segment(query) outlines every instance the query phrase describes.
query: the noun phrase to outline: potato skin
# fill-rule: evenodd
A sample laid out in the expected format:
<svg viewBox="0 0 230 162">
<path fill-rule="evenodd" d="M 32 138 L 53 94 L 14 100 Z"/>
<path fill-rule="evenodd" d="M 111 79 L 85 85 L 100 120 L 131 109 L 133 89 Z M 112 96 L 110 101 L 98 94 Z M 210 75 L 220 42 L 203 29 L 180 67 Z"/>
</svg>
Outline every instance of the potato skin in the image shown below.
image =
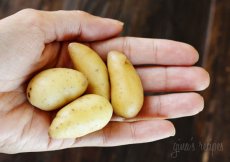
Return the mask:
<svg viewBox="0 0 230 162">
<path fill-rule="evenodd" d="M 113 106 L 114 112 L 118 115 L 127 118 L 131 118 L 136 116 L 141 109 L 143 105 L 144 97 L 143 87 L 142 86 L 141 81 L 135 69 L 125 55 L 119 52 L 115 51 L 111 51 L 108 55 L 107 60 L 107 64 L 110 78 L 111 86 L 111 102 Z"/>
<path fill-rule="evenodd" d="M 27 90 L 27 97 L 30 103 L 34 106 L 38 108 L 46 111 L 50 111 L 59 108 L 72 101 L 84 93 L 87 87 L 88 83 L 88 82 L 85 76 L 81 73 L 77 71 L 72 69 L 60 68 L 54 68 L 46 70 L 45 70 L 41 72 L 31 79 L 31 80 L 28 85 Z"/>
<path fill-rule="evenodd" d="M 94 94 L 88 94 L 83 96 L 70 103 L 60 110 L 59 111 L 51 124 L 50 128 L 49 129 L 49 135 L 53 138 L 75 138 L 80 137 L 101 129 L 109 122 L 112 116 L 113 111 L 112 106 L 108 100 L 104 97 Z"/>
<path fill-rule="evenodd" d="M 103 61 L 97 53 L 87 46 L 79 43 L 70 43 L 68 47 L 69 52 L 70 56 L 75 68 L 81 72 L 87 77 L 89 84 L 87 89 L 87 93 L 97 94 L 106 97 L 108 100 L 110 97 L 110 89 L 108 73 L 107 67 Z"/>
</svg>

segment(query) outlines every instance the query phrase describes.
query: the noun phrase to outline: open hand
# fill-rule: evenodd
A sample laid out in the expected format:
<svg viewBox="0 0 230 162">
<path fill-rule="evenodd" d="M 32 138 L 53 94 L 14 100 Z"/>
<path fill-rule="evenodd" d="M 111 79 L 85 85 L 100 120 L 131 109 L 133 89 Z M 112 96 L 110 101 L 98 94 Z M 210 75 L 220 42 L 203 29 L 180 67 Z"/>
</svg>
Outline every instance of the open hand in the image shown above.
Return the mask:
<svg viewBox="0 0 230 162">
<path fill-rule="evenodd" d="M 9 153 L 43 151 L 62 149 L 71 147 L 92 146 L 113 146 L 126 144 L 148 142 L 157 140 L 175 135 L 175 129 L 172 123 L 166 119 L 195 115 L 203 109 L 204 105 L 203 98 L 198 94 L 190 91 L 197 91 L 204 90 L 209 84 L 209 75 L 203 68 L 191 66 L 198 61 L 198 54 L 196 50 L 188 44 L 167 40 L 126 37 L 115 37 L 121 32 L 123 23 L 114 20 L 97 17 L 81 11 L 57 11 L 53 12 L 25 9 L 7 18 L 0 20 L 0 120 L 0 152 Z M 48 136 L 48 129 L 53 117 L 53 112 L 45 112 L 35 108 L 29 104 L 26 98 L 25 91 L 28 80 L 37 72 L 48 68 L 57 67 L 72 67 L 67 51 L 67 46 L 70 41 L 83 42 L 87 44 L 101 55 L 105 60 L 107 53 L 111 50 L 117 50 L 125 53 L 136 67 L 141 78 L 144 89 L 146 93 L 169 92 L 178 92 L 162 95 L 146 96 L 143 108 L 137 117 L 128 121 L 122 118 L 114 116 L 111 121 L 104 129 L 81 138 L 60 140 L 52 139 Z"/>
</svg>

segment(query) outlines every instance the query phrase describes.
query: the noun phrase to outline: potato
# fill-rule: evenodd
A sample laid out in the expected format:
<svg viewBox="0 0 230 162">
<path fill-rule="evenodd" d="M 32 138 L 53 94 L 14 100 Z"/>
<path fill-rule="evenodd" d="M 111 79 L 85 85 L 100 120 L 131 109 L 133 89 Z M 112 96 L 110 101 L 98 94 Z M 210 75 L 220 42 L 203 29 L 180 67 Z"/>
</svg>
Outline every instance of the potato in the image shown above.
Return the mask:
<svg viewBox="0 0 230 162">
<path fill-rule="evenodd" d="M 108 100 L 110 97 L 110 88 L 108 76 L 108 72 L 107 68 L 105 64 L 98 54 L 87 46 L 79 43 L 70 43 L 68 47 L 69 53 L 75 68 L 81 72 L 87 77 L 89 84 L 87 91 L 87 93 L 97 94 L 106 97 Z"/>
<path fill-rule="evenodd" d="M 88 94 L 81 97 L 70 103 L 63 108 L 59 111 L 51 124 L 50 128 L 49 129 L 49 135 L 53 138 L 77 138 L 101 129 L 109 122 L 112 116 L 113 109 L 109 101 L 104 97 L 98 95 L 92 94 Z"/>
<path fill-rule="evenodd" d="M 108 53 L 107 62 L 110 79 L 111 85 L 111 102 L 115 113 L 120 116 L 127 118 L 131 118 L 136 116 L 141 109 L 143 105 L 144 95 L 143 89 L 140 78 L 139 77 L 133 66 L 124 54 L 121 53 L 116 51 L 112 51 Z"/>
<path fill-rule="evenodd" d="M 36 107 L 47 111 L 53 110 L 59 108 L 72 101 L 84 93 L 87 87 L 88 83 L 86 77 L 81 73 L 77 71 L 72 69 L 60 68 L 55 68 L 51 69 L 45 70 L 36 75 L 29 83 L 27 89 L 27 97 L 30 103 Z"/>
</svg>

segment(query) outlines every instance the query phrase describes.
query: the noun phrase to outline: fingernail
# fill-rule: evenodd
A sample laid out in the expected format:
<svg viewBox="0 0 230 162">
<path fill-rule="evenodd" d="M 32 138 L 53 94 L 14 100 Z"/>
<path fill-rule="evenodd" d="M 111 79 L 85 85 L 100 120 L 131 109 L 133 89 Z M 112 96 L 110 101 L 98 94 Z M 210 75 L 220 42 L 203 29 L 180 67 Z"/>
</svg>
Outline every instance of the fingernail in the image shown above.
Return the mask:
<svg viewBox="0 0 230 162">
<path fill-rule="evenodd" d="M 176 132 L 175 127 L 172 132 L 171 136 L 175 136 Z"/>
<path fill-rule="evenodd" d="M 201 77 L 199 77 L 203 79 L 201 80 L 199 85 L 197 86 L 197 90 L 200 91 L 204 90 L 209 87 L 210 83 L 210 76 L 208 72 L 204 69 L 199 73 L 201 73 Z"/>
<path fill-rule="evenodd" d="M 124 22 L 118 21 L 117 22 L 122 26 L 124 26 Z"/>
<path fill-rule="evenodd" d="M 121 22 L 121 21 L 109 18 L 105 18 L 108 20 L 114 23 L 116 23 L 122 26 L 124 25 L 124 22 Z"/>
</svg>

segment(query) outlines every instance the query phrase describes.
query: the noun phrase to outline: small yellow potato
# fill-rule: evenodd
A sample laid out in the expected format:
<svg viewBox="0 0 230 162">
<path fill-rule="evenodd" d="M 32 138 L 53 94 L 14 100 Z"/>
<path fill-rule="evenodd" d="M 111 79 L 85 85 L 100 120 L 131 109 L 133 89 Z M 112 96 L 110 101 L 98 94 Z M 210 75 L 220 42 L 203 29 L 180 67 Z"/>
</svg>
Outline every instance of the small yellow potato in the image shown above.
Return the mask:
<svg viewBox="0 0 230 162">
<path fill-rule="evenodd" d="M 87 89 L 87 93 L 97 94 L 106 97 L 108 100 L 110 97 L 110 88 L 108 75 L 108 71 L 106 65 L 97 53 L 87 46 L 79 43 L 70 43 L 68 47 L 68 49 L 70 56 L 75 68 L 81 72 L 87 77 L 89 84 Z"/>
<path fill-rule="evenodd" d="M 30 103 L 34 106 L 40 109 L 47 111 L 49 111 L 63 107 L 63 106 L 72 101 L 84 93 L 87 88 L 88 82 L 85 76 L 81 73 L 77 71 L 72 69 L 62 68 L 53 68 L 51 69 L 45 70 L 41 72 L 31 79 L 31 80 L 28 85 L 27 90 L 27 97 Z"/>
<path fill-rule="evenodd" d="M 115 51 L 111 51 L 108 55 L 107 60 L 108 69 L 110 78 L 111 86 L 111 102 L 115 113 L 119 116 L 121 116 L 127 118 L 131 118 L 136 116 L 141 109 L 143 105 L 144 97 L 143 87 L 142 86 L 141 81 L 135 69 L 125 55 L 119 52 Z"/>
<path fill-rule="evenodd" d="M 50 128 L 49 129 L 49 135 L 53 138 L 75 138 L 80 137 L 101 129 L 109 122 L 112 116 L 113 111 L 112 106 L 108 100 L 106 98 L 99 95 L 93 94 L 88 94 L 83 96 L 82 96 L 67 105 L 60 110 L 59 111 L 51 124 Z"/>
</svg>

